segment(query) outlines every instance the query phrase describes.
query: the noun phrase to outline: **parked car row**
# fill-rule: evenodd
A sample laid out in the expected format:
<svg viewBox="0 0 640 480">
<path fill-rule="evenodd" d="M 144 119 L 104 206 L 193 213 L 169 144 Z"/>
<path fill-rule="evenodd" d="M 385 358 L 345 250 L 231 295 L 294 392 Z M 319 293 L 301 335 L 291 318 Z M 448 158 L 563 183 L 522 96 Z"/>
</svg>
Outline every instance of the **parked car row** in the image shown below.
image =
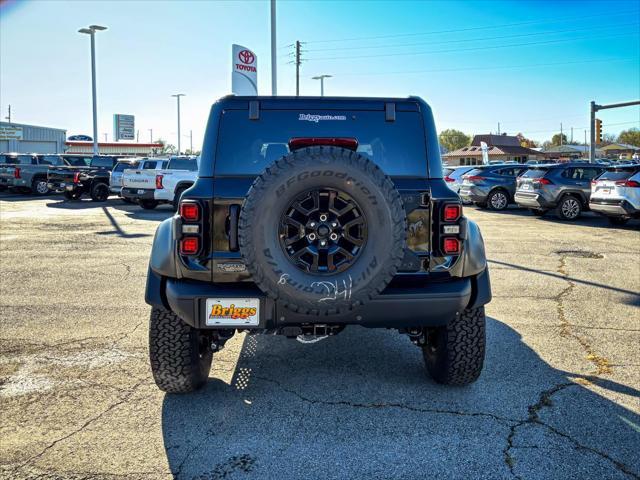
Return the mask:
<svg viewBox="0 0 640 480">
<path fill-rule="evenodd" d="M 172 204 L 175 208 L 181 194 L 195 182 L 198 170 L 198 158 L 191 156 L 178 156 L 166 158 L 127 158 L 105 155 L 50 155 L 28 154 L 0 154 L 0 189 L 6 189 L 39 195 L 51 193 L 61 193 L 69 200 L 77 200 L 86 195 L 96 202 L 106 201 L 110 195 L 116 194 L 126 202 L 139 204 L 142 208 L 151 209 L 162 203 Z"/>
<path fill-rule="evenodd" d="M 590 210 L 606 216 L 612 224 L 618 225 L 626 223 L 630 218 L 640 218 L 640 163 L 608 165 L 580 162 L 551 164 L 499 164 L 445 168 L 445 179 L 451 189 L 457 192 L 465 203 L 473 203 L 479 207 L 494 210 L 505 210 L 511 203 L 526 208 L 536 215 L 540 216 L 553 211 L 561 220 L 576 220 L 584 210 Z"/>
</svg>

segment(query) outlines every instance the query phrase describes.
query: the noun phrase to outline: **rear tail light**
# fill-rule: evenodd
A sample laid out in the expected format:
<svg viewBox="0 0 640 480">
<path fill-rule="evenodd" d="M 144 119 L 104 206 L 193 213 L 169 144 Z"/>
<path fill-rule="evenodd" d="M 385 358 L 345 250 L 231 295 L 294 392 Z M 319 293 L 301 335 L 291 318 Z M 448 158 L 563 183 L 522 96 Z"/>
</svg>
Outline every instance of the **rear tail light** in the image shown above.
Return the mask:
<svg viewBox="0 0 640 480">
<path fill-rule="evenodd" d="M 183 220 L 188 221 L 198 221 L 200 217 L 200 208 L 198 204 L 189 202 L 190 203 L 181 203 L 179 211 L 181 216 Z"/>
<path fill-rule="evenodd" d="M 456 254 L 460 253 L 460 240 L 456 238 L 447 237 L 443 239 L 442 248 L 443 252 L 450 255 L 452 254 Z"/>
<path fill-rule="evenodd" d="M 552 185 L 553 183 L 553 182 L 546 178 L 541 178 L 537 180 L 536 183 L 543 185 Z"/>
<path fill-rule="evenodd" d="M 18 167 L 17 166 L 14 170 L 14 178 L 16 179 L 20 179 L 21 177 L 21 169 Z"/>
<path fill-rule="evenodd" d="M 155 183 L 156 187 L 156 189 L 163 189 L 163 175 L 156 175 Z"/>
<path fill-rule="evenodd" d="M 639 188 L 640 186 L 640 182 L 639 182 L 632 180 L 623 180 L 621 181 L 617 181 L 614 183 L 618 186 L 630 187 L 635 188 Z"/>
<path fill-rule="evenodd" d="M 80 172 L 77 172 L 74 174 L 73 183 L 76 183 L 74 184 L 80 183 Z"/>
<path fill-rule="evenodd" d="M 446 222 L 453 222 L 457 221 L 460 217 L 462 212 L 462 207 L 458 204 L 449 204 L 444 206 L 443 213 L 443 220 Z"/>
<path fill-rule="evenodd" d="M 196 254 L 199 250 L 200 246 L 200 241 L 198 237 L 184 237 L 180 242 L 180 253 L 184 255 L 192 255 Z"/>
<path fill-rule="evenodd" d="M 449 183 L 455 182 L 455 180 L 448 176 L 445 176 L 444 180 Z"/>
<path fill-rule="evenodd" d="M 465 180 L 466 179 L 470 182 L 477 182 L 481 181 L 485 179 L 486 178 L 481 176 L 475 175 L 468 175 L 470 176 L 465 176 Z"/>
</svg>

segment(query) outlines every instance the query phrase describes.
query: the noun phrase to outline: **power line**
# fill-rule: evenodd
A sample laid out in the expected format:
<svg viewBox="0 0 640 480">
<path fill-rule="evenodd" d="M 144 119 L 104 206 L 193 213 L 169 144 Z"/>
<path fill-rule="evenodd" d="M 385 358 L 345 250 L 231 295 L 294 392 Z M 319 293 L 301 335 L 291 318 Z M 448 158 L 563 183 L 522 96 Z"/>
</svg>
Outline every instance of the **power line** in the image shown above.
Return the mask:
<svg viewBox="0 0 640 480">
<path fill-rule="evenodd" d="M 606 16 L 608 18 L 622 15 L 627 16 L 640 14 L 638 10 L 629 11 L 614 13 L 612 14 L 608 12 L 604 13 L 581 16 L 575 16 L 560 18 L 554 18 L 542 19 L 519 22 L 503 24 L 444 30 L 425 32 L 420 32 L 372 36 L 355 37 L 336 39 L 330 39 L 310 41 L 307 43 L 326 43 L 341 42 L 365 40 L 382 39 L 408 37 L 426 35 L 431 35 L 447 33 L 455 33 L 469 31 L 485 30 L 515 26 L 541 24 L 561 23 L 568 20 L 576 20 L 590 18 L 602 18 Z"/>
<path fill-rule="evenodd" d="M 627 59 L 591 59 L 569 62 L 556 62 L 533 64 L 507 65 L 501 66 L 491 66 L 461 67 L 442 69 L 430 69 L 405 71 L 363 72 L 344 72 L 335 74 L 342 77 L 347 76 L 371 76 L 375 75 L 380 76 L 402 74 L 433 73 L 464 71 L 497 70 L 525 68 L 534 68 L 548 66 L 555 66 L 579 64 L 590 63 L 602 63 L 621 62 L 636 61 L 635 57 Z"/>
<path fill-rule="evenodd" d="M 488 46 L 461 48 L 463 49 L 454 49 L 418 52 L 393 53 L 366 55 L 323 57 L 311 58 L 307 60 L 350 60 L 360 58 L 375 58 L 388 57 L 411 56 L 445 53 L 486 50 L 491 49 L 509 48 L 534 45 L 538 45 L 570 42 L 582 40 L 589 40 L 625 36 L 636 36 L 640 33 L 636 31 L 631 33 L 624 32 L 620 33 L 597 36 L 580 37 L 576 37 L 568 39 L 562 39 L 543 41 L 528 42 L 513 44 Z"/>
<path fill-rule="evenodd" d="M 395 48 L 428 45 L 473 42 L 511 38 L 546 35 L 551 35 L 583 31 L 593 31 L 594 26 L 560 30 L 551 30 L 540 32 L 535 32 L 496 36 L 490 37 L 478 37 L 466 39 L 458 39 L 442 40 L 423 42 L 415 42 L 411 43 L 362 46 L 348 47 L 349 50 L 375 49 L 384 48 Z M 344 50 L 346 48 L 342 46 L 336 47 L 316 49 L 311 49 L 307 51 L 311 52 L 334 51 Z M 614 29 L 618 31 L 620 27 L 629 26 L 638 26 L 637 22 L 615 25 L 606 30 Z"/>
</svg>

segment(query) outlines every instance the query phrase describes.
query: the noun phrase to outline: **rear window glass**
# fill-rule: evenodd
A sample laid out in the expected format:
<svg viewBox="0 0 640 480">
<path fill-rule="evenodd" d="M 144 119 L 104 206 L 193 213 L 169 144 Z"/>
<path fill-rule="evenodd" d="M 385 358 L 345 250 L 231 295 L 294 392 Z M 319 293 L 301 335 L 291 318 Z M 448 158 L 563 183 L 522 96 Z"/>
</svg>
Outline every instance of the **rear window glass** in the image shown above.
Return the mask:
<svg viewBox="0 0 640 480">
<path fill-rule="evenodd" d="M 69 163 L 72 166 L 88 166 L 91 162 L 91 157 L 65 157 L 65 158 Z"/>
<path fill-rule="evenodd" d="M 40 158 L 40 164 L 57 166 L 64 165 L 65 163 L 60 156 L 54 155 L 45 155 L 41 157 Z"/>
<path fill-rule="evenodd" d="M 453 179 L 458 179 L 469 172 L 469 171 L 473 169 L 465 168 L 457 168 L 459 169 L 454 169 L 454 171 L 448 176 Z"/>
<path fill-rule="evenodd" d="M 120 162 L 118 163 L 117 163 L 113 170 L 115 172 L 121 172 L 125 170 L 126 169 L 133 169 L 137 168 L 138 163 Z"/>
<path fill-rule="evenodd" d="M 475 168 L 466 172 L 463 174 L 465 176 L 467 175 L 471 176 L 480 175 L 485 172 L 484 171 L 483 169 L 479 169 Z"/>
<path fill-rule="evenodd" d="M 93 167 L 106 167 L 111 168 L 113 165 L 113 160 L 110 158 L 93 158 L 90 165 Z"/>
<path fill-rule="evenodd" d="M 374 111 L 314 111 L 310 112 L 261 110 L 259 120 L 249 120 L 247 111 L 228 110 L 223 113 L 219 134 L 222 141 L 218 142 L 215 169 L 217 175 L 259 174 L 275 160 L 288 153 L 288 143 L 291 138 L 305 137 L 356 138 L 358 142 L 358 152 L 371 159 L 387 174 L 402 176 L 426 176 L 426 157 L 424 135 L 421 116 L 416 112 L 397 112 L 395 122 L 384 122 L 384 112 Z M 315 121 L 318 116 L 328 119 Z"/>
<path fill-rule="evenodd" d="M 170 159 L 167 169 L 177 170 L 181 170 L 196 171 L 197 169 L 197 163 L 195 159 Z"/>
<path fill-rule="evenodd" d="M 545 169 L 529 169 L 521 175 L 521 178 L 540 178 L 544 176 L 547 172 L 549 170 Z"/>
<path fill-rule="evenodd" d="M 1 155 L 0 156 L 0 163 L 11 164 L 16 164 L 17 162 L 17 158 L 13 156 Z"/>
<path fill-rule="evenodd" d="M 640 171 L 640 167 L 633 169 L 622 169 L 608 170 L 603 173 L 597 180 L 614 180 L 612 181 L 621 180 L 625 180 L 633 176 L 636 172 Z"/>
<path fill-rule="evenodd" d="M 17 163 L 23 165 L 29 165 L 33 163 L 33 157 L 30 155 L 19 155 L 17 158 Z"/>
<path fill-rule="evenodd" d="M 455 170 L 456 169 L 449 168 L 445 168 L 443 172 L 443 175 L 446 176 L 450 176 Z"/>
</svg>

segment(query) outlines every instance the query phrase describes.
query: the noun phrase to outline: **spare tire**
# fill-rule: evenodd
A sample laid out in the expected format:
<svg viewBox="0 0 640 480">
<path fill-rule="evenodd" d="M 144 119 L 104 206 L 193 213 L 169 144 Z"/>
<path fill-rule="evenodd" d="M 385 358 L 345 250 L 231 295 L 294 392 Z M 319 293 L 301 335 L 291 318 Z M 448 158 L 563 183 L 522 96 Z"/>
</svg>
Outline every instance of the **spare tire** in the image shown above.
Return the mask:
<svg viewBox="0 0 640 480">
<path fill-rule="evenodd" d="M 319 316 L 345 313 L 374 298 L 385 288 L 394 276 L 403 258 L 406 239 L 406 217 L 401 198 L 393 183 L 377 165 L 358 153 L 339 147 L 315 146 L 294 151 L 274 162 L 254 182 L 241 208 L 239 223 L 239 248 L 247 268 L 260 289 L 292 311 Z"/>
</svg>

